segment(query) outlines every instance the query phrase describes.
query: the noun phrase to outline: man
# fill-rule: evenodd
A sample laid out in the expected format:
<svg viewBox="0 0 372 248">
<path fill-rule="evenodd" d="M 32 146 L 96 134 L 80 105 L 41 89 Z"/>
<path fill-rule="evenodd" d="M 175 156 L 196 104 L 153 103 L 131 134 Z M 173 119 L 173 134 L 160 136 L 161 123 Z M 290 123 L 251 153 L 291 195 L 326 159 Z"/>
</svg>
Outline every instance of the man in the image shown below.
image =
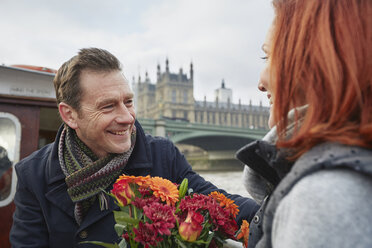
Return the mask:
<svg viewBox="0 0 372 248">
<path fill-rule="evenodd" d="M 207 194 L 217 188 L 194 172 L 183 156 L 171 142 L 162 138 L 156 138 L 145 134 L 139 123 L 135 119 L 135 112 L 133 102 L 133 94 L 121 70 L 120 62 L 110 53 L 100 48 L 81 49 L 78 54 L 62 65 L 55 76 L 54 83 L 59 112 L 64 124 L 58 132 L 55 142 L 34 153 L 16 165 L 18 184 L 15 199 L 16 208 L 10 239 L 13 247 L 85 247 L 80 241 L 96 240 L 107 242 L 118 242 L 118 237 L 113 228 L 114 222 L 112 211 L 117 208 L 112 199 L 104 196 L 102 189 L 110 190 L 117 177 L 122 174 L 141 176 L 151 175 L 166 178 L 179 184 L 184 178 L 188 178 L 190 187 L 196 192 Z M 240 207 L 240 214 L 237 220 L 247 219 L 251 220 L 258 207 L 252 200 L 236 196 L 231 196 Z"/>
</svg>

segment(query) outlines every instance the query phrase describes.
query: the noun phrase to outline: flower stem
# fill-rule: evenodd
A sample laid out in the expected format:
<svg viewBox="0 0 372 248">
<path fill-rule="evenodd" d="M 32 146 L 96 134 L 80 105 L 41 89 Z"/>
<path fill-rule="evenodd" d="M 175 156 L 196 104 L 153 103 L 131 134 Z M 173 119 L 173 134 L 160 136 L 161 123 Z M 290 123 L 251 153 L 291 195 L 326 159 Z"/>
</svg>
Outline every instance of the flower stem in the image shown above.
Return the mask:
<svg viewBox="0 0 372 248">
<path fill-rule="evenodd" d="M 133 211 L 134 217 L 136 220 L 138 218 L 137 209 L 134 205 L 133 207 Z"/>
</svg>

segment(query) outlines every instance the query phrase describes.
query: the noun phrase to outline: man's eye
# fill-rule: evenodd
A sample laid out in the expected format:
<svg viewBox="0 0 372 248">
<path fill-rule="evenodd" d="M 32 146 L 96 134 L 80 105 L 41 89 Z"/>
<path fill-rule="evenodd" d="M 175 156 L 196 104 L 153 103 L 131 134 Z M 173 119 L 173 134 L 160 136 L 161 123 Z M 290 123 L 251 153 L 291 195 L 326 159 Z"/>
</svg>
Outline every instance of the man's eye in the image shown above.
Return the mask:
<svg viewBox="0 0 372 248">
<path fill-rule="evenodd" d="M 104 109 L 108 109 L 113 108 L 113 105 L 111 104 L 109 105 L 107 105 L 102 108 Z"/>
<path fill-rule="evenodd" d="M 132 100 L 128 100 L 124 103 L 127 105 L 132 105 L 133 104 L 133 100 L 131 99 Z"/>
</svg>

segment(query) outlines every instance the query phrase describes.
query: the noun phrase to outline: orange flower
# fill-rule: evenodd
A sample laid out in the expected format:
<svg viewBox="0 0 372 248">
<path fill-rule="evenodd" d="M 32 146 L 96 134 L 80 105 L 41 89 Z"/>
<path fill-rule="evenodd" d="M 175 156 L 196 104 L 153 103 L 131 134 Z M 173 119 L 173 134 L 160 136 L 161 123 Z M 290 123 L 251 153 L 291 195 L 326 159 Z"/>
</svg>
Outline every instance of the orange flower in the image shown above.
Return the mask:
<svg viewBox="0 0 372 248">
<path fill-rule="evenodd" d="M 150 178 L 150 176 L 143 177 L 141 176 L 136 176 L 122 175 L 117 179 L 116 183 L 124 182 L 129 183 L 134 183 L 140 186 L 143 186 L 148 185 Z"/>
<path fill-rule="evenodd" d="M 209 196 L 213 197 L 219 203 L 221 207 L 224 207 L 230 211 L 231 215 L 235 218 L 239 212 L 238 206 L 234 203 L 234 201 L 228 198 L 224 195 L 223 194 L 216 191 L 209 193 Z"/>
<path fill-rule="evenodd" d="M 239 240 L 243 238 L 243 244 L 245 248 L 249 247 L 248 246 L 249 230 L 249 223 L 245 220 L 243 220 L 240 230 L 240 232 L 237 237 L 237 240 Z"/>
<path fill-rule="evenodd" d="M 160 177 L 152 177 L 151 180 L 150 187 L 153 192 L 154 196 L 155 196 L 170 205 L 174 206 L 177 201 L 178 203 L 179 199 L 179 193 L 176 185 L 174 184 L 170 181 L 166 179 L 164 179 Z"/>
</svg>

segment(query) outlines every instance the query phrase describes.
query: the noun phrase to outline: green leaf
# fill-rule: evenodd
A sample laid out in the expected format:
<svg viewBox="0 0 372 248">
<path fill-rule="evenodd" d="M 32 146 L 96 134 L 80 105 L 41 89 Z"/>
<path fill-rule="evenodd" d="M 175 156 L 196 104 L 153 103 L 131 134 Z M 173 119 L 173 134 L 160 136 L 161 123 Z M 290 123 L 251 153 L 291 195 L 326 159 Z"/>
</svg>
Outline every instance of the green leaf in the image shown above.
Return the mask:
<svg viewBox="0 0 372 248">
<path fill-rule="evenodd" d="M 130 217 L 128 213 L 120 211 L 113 211 L 114 215 L 115 221 L 119 224 L 125 225 L 129 223 L 130 224 L 138 224 L 140 220 Z"/>
<path fill-rule="evenodd" d="M 128 216 L 130 212 L 130 208 L 128 204 L 127 206 L 121 206 L 120 209 L 122 211 L 128 213 Z"/>
<path fill-rule="evenodd" d="M 222 239 L 217 235 L 215 236 L 214 237 L 216 241 L 222 243 L 220 244 L 226 243 L 226 241 Z"/>
<path fill-rule="evenodd" d="M 210 232 L 209 238 L 208 236 L 207 242 L 205 247 L 209 247 L 209 245 L 212 240 L 214 236 L 214 235 L 213 231 L 211 234 Z"/>
<path fill-rule="evenodd" d="M 125 240 L 126 239 L 122 239 L 120 243 L 119 244 L 119 248 L 127 248 L 127 244 Z"/>
<path fill-rule="evenodd" d="M 126 225 L 119 224 L 115 224 L 114 227 L 115 230 L 119 237 L 121 237 L 124 232 L 125 230 L 126 232 Z"/>
<path fill-rule="evenodd" d="M 140 209 L 136 207 L 133 205 L 133 210 L 135 208 L 137 211 L 137 219 L 142 219 L 143 215 L 143 213 L 142 209 Z"/>
<path fill-rule="evenodd" d="M 134 191 L 135 197 L 142 198 L 142 194 L 140 193 L 138 189 L 139 187 L 138 185 L 134 183 L 130 183 L 130 187 L 132 191 L 133 193 Z"/>
<path fill-rule="evenodd" d="M 187 244 L 186 246 L 182 241 L 177 238 L 175 239 L 177 244 L 182 248 L 187 248 Z"/>
<path fill-rule="evenodd" d="M 93 244 L 101 246 L 108 248 L 120 248 L 118 244 L 115 243 L 115 244 L 106 243 L 98 241 L 85 241 L 83 242 L 79 242 L 80 244 L 87 243 Z"/>
<path fill-rule="evenodd" d="M 186 193 L 187 193 L 188 187 L 188 179 L 186 178 L 184 178 L 179 187 L 179 199 L 183 199 Z"/>
</svg>

